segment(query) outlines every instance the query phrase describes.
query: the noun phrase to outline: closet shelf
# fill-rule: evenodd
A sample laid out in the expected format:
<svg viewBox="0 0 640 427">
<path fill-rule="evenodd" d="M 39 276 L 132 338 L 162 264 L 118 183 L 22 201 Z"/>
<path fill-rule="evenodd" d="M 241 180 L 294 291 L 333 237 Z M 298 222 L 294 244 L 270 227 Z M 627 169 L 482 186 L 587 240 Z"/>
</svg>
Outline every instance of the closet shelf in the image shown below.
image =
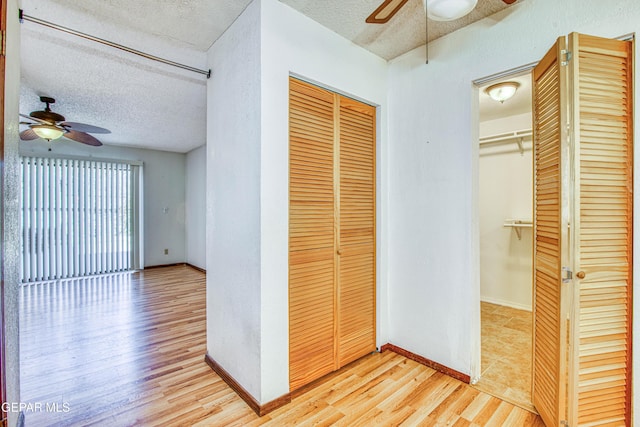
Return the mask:
<svg viewBox="0 0 640 427">
<path fill-rule="evenodd" d="M 522 237 L 522 228 L 533 228 L 532 220 L 514 219 L 506 219 L 503 225 L 505 227 L 509 227 L 513 228 L 516 233 L 519 241 Z"/>
<path fill-rule="evenodd" d="M 523 144 L 524 140 L 532 137 L 532 129 L 525 129 L 516 131 L 498 134 L 479 138 L 479 145 L 481 146 L 491 144 L 506 143 L 515 142 L 518 146 L 521 155 L 525 154 L 524 153 L 524 146 Z"/>
</svg>

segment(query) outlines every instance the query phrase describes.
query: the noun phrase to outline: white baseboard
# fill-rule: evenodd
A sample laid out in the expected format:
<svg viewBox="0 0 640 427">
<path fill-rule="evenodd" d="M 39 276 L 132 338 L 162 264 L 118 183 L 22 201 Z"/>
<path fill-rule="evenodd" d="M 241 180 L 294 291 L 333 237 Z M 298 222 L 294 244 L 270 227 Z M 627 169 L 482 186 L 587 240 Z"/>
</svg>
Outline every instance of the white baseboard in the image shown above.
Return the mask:
<svg viewBox="0 0 640 427">
<path fill-rule="evenodd" d="M 481 301 L 499 305 L 527 311 L 532 312 L 532 306 L 513 302 L 489 297 L 481 296 Z"/>
</svg>

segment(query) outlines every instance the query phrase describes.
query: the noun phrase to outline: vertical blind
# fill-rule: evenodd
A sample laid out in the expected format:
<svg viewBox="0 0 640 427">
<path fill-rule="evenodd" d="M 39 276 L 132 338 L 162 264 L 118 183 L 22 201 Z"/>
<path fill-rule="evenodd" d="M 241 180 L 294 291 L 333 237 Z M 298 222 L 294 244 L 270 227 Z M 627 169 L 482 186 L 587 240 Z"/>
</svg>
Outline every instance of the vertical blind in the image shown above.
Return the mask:
<svg viewBox="0 0 640 427">
<path fill-rule="evenodd" d="M 21 157 L 22 186 L 21 196 L 22 256 L 22 282 L 42 281 L 130 270 L 135 267 L 138 248 L 137 233 L 138 199 L 138 165 L 100 161 L 56 158 Z"/>
</svg>

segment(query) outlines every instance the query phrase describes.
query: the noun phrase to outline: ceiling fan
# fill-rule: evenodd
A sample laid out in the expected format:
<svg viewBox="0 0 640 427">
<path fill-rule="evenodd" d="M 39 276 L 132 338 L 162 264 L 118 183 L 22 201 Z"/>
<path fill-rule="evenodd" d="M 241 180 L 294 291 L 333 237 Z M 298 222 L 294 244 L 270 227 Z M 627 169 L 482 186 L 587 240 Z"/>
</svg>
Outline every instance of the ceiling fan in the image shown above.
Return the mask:
<svg viewBox="0 0 640 427">
<path fill-rule="evenodd" d="M 45 110 L 39 111 L 33 111 L 29 115 L 21 114 L 19 115 L 31 122 L 19 122 L 30 127 L 20 133 L 20 140 L 33 140 L 39 138 L 49 141 L 60 138 L 62 136 L 74 141 L 93 146 L 100 146 L 103 144 L 97 139 L 88 133 L 105 134 L 111 133 L 109 130 L 99 127 L 81 123 L 66 121 L 65 117 L 57 113 L 53 112 L 50 108 L 50 104 L 55 103 L 55 99 L 41 95 L 40 101 L 46 104 Z"/>
<path fill-rule="evenodd" d="M 461 18 L 472 11 L 475 7 L 478 0 L 423 0 L 429 19 L 440 21 L 449 21 Z M 368 23 L 383 24 L 389 21 L 409 0 L 384 0 L 382 4 L 364 21 Z M 518 0 L 502 0 L 505 4 L 509 5 L 514 3 Z"/>
</svg>

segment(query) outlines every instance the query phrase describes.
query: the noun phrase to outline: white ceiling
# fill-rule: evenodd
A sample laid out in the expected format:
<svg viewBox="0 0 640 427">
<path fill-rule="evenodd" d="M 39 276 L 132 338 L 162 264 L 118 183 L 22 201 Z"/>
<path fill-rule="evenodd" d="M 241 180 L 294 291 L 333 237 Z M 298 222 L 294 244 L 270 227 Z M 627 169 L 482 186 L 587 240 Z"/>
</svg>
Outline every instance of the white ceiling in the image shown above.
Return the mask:
<svg viewBox="0 0 640 427">
<path fill-rule="evenodd" d="M 38 98 L 41 94 L 55 98 L 54 111 L 64 115 L 68 121 L 81 122 L 111 129 L 111 135 L 95 135 L 106 144 L 132 146 L 179 152 L 187 152 L 205 143 L 206 76 L 162 64 L 26 21 L 21 26 L 21 53 L 22 71 L 20 111 L 25 114 L 43 107 Z M 171 60 L 202 69 L 206 69 L 206 51 L 243 11 L 252 0 L 72 0 L 22 0 L 22 8 L 25 14 Z M 279 0 L 384 59 L 391 59 L 425 43 L 425 16 L 422 0 L 410 0 L 397 15 L 386 24 L 367 24 L 363 21 L 383 0 Z M 473 12 L 460 20 L 448 23 L 429 22 L 429 40 L 433 39 L 505 8 L 503 0 L 481 0 Z"/>
</svg>

